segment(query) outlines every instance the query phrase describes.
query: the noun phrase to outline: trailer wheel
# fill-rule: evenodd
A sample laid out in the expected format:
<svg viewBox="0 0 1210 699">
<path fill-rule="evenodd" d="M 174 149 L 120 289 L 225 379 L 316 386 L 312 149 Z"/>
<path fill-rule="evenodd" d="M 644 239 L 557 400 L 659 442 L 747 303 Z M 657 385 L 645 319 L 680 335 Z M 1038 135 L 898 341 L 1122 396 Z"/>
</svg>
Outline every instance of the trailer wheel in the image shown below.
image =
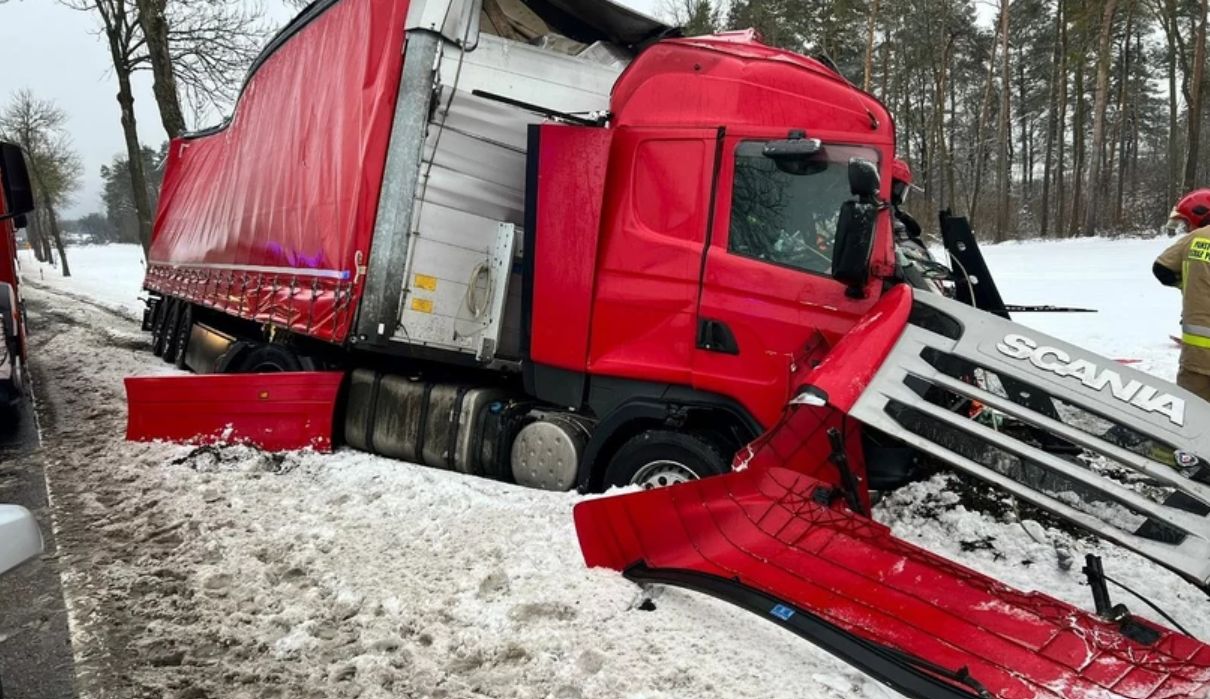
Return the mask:
<svg viewBox="0 0 1210 699">
<path fill-rule="evenodd" d="M 277 344 L 263 343 L 246 348 L 236 356 L 224 370 L 228 373 L 259 373 L 313 371 L 318 368 L 316 362 L 309 357 L 301 356 L 288 346 Z"/>
<path fill-rule="evenodd" d="M 645 490 L 729 472 L 730 464 L 726 451 L 712 440 L 698 433 L 683 433 L 666 430 L 647 430 L 625 442 L 613 456 L 605 473 L 605 486 L 641 485 Z"/>
<path fill-rule="evenodd" d="M 180 319 L 174 332 L 173 350 L 175 354 L 173 362 L 178 369 L 186 369 L 186 356 L 193 323 L 193 304 L 186 303 L 180 315 Z"/>
<path fill-rule="evenodd" d="M 175 299 L 163 298 L 156 306 L 155 314 L 152 320 L 152 351 L 155 356 L 162 356 L 165 346 L 165 328 L 166 322 L 171 312 L 175 305 Z"/>
<path fill-rule="evenodd" d="M 174 301 L 161 330 L 163 348 L 162 346 L 161 358 L 167 363 L 175 363 L 177 357 L 178 343 L 178 329 L 184 309 L 187 305 L 184 301 Z"/>
</svg>

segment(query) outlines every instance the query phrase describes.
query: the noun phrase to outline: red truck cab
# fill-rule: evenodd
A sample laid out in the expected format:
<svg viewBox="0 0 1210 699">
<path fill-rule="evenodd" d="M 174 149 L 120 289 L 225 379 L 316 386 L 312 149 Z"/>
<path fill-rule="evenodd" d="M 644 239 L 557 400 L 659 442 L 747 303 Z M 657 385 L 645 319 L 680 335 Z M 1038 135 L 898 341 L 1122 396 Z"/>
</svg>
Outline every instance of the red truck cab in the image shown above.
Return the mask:
<svg viewBox="0 0 1210 699">
<path fill-rule="evenodd" d="M 16 256 L 17 246 L 14 230 L 25 225 L 24 218 L 33 208 L 33 197 L 23 155 L 19 147 L 0 141 L 0 409 L 12 409 L 25 395 L 26 333 L 20 293 Z"/>
</svg>

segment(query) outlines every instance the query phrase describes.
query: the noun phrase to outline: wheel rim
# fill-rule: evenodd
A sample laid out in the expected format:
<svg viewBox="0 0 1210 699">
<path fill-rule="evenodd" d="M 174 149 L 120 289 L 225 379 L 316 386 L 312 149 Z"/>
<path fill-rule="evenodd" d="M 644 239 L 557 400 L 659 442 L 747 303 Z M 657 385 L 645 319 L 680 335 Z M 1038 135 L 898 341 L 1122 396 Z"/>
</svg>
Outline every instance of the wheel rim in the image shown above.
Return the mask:
<svg viewBox="0 0 1210 699">
<path fill-rule="evenodd" d="M 669 460 L 659 460 L 648 463 L 638 470 L 631 481 L 631 485 L 640 485 L 646 490 L 673 485 L 701 478 L 695 471 L 680 462 Z"/>
</svg>

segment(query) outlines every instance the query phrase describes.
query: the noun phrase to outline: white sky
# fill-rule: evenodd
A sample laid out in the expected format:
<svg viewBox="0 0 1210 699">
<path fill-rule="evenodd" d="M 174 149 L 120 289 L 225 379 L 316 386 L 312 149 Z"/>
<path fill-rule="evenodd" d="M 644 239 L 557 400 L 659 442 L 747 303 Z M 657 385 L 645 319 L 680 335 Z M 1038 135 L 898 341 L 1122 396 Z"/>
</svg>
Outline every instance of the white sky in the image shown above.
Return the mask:
<svg viewBox="0 0 1210 699">
<path fill-rule="evenodd" d="M 0 100 L 5 104 L 16 90 L 29 87 L 39 97 L 55 101 L 69 115 L 68 128 L 84 166 L 84 176 L 73 202 L 63 213 L 69 219 L 94 211 L 102 211 L 100 168 L 125 150 L 116 98 L 117 87 L 104 40 L 97 32 L 98 21 L 93 14 L 72 10 L 53 0 L 0 0 Z M 149 72 L 136 76 L 136 115 L 141 143 L 155 147 L 166 138 L 154 104 Z M 265 4 L 270 20 L 279 25 L 288 21 L 295 12 L 276 0 L 268 0 Z M 662 0 L 620 0 L 624 3 L 649 14 L 656 14 Z"/>
</svg>

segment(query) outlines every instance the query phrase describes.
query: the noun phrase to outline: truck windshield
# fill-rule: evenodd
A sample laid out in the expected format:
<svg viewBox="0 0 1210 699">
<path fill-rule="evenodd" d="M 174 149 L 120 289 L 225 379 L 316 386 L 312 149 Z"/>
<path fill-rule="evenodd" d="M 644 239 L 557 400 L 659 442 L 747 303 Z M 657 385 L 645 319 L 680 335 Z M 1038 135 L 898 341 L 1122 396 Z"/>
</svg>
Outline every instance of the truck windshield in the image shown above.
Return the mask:
<svg viewBox="0 0 1210 699">
<path fill-rule="evenodd" d="M 878 154 L 871 149 L 853 146 L 828 145 L 803 166 L 796 166 L 793 173 L 782 170 L 775 161 L 763 155 L 764 141 L 745 141 L 737 145 L 728 248 L 731 253 L 819 274 L 831 274 L 833 242 L 841 204 L 851 198 L 848 181 L 848 163 L 850 158 L 859 156 L 878 163 Z"/>
</svg>

